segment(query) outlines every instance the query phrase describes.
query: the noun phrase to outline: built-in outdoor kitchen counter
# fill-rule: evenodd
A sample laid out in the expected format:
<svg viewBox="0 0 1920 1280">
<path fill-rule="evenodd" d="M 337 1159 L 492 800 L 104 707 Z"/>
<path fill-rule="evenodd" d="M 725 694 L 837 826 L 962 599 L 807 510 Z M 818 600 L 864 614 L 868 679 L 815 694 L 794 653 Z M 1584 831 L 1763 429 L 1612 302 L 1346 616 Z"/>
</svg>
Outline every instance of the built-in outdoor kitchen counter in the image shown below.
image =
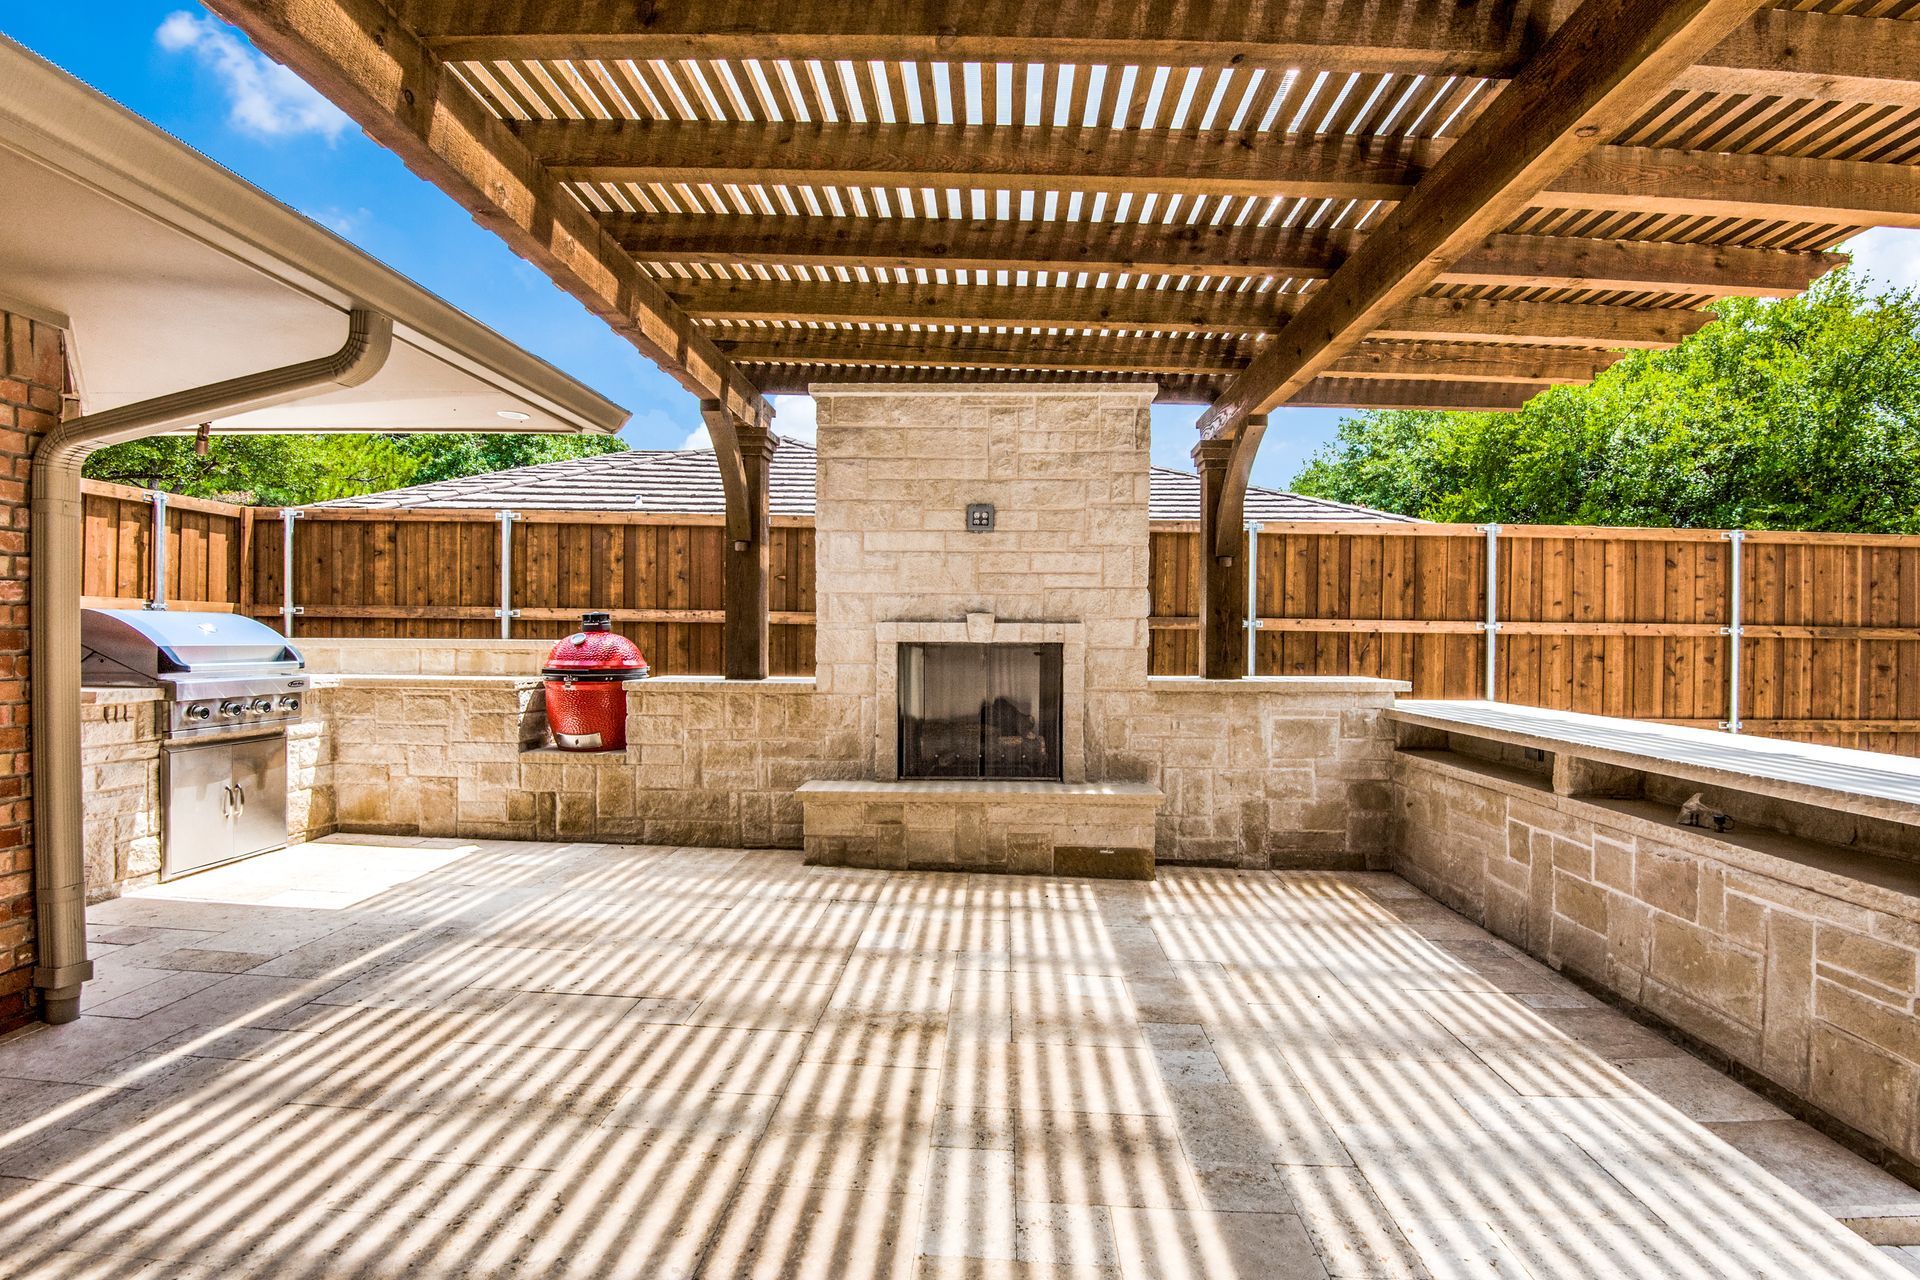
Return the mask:
<svg viewBox="0 0 1920 1280">
<path fill-rule="evenodd" d="M 1869 1138 L 1887 1162 L 1920 1171 L 1920 1040 L 1912 1029 L 1920 978 L 1920 761 L 1886 755 L 1493 703 L 1402 701 L 1393 708 L 1396 867 L 1407 879 L 1500 936 L 1675 1029 L 1745 1073 Z M 1699 826 L 1681 824 L 1681 809 L 1697 795 Z"/>
</svg>

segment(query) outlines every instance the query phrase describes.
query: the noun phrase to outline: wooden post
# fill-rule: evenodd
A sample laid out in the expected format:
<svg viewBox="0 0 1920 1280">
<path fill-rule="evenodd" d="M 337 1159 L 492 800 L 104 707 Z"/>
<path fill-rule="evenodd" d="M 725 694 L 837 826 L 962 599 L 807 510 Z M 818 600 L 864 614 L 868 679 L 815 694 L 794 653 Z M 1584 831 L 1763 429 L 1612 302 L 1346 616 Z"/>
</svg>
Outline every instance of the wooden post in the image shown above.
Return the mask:
<svg viewBox="0 0 1920 1280">
<path fill-rule="evenodd" d="M 1202 442 L 1192 451 L 1201 482 L 1200 584 L 1200 675 L 1207 679 L 1238 679 L 1247 674 L 1246 661 L 1247 576 L 1240 563 L 1244 556 L 1244 532 L 1229 543 L 1238 553 L 1228 556 L 1217 554 L 1223 539 L 1222 520 L 1239 523 L 1244 502 L 1231 501 L 1233 440 L 1221 439 Z M 1244 476 L 1240 483 L 1244 495 Z"/>
<path fill-rule="evenodd" d="M 238 512 L 238 549 L 235 605 L 237 613 L 242 616 L 252 617 L 254 600 L 253 562 L 255 507 L 243 505 Z"/>
<path fill-rule="evenodd" d="M 744 423 L 737 420 L 716 401 L 702 401 L 702 412 L 711 436 L 726 496 L 728 549 L 725 558 L 724 673 L 727 679 L 760 680 L 769 675 L 770 605 L 769 466 L 777 441 L 766 422 Z"/>
</svg>

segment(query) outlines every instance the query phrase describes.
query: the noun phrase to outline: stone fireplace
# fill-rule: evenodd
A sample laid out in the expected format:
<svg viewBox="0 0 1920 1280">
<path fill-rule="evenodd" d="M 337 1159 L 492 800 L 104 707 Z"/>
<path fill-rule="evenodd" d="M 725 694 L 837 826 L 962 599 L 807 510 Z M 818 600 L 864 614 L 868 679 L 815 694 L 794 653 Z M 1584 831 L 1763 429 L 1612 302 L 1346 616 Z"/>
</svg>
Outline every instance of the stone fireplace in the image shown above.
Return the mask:
<svg viewBox="0 0 1920 1280">
<path fill-rule="evenodd" d="M 868 748 L 861 778 L 804 787 L 809 853 L 820 859 L 919 865 L 1056 867 L 1055 849 L 1095 862 L 1102 850 L 1137 870 L 1150 864 L 1159 789 L 1144 779 L 1111 777 L 1100 767 L 1105 739 L 1089 709 L 1100 694 L 1145 690 L 1147 665 L 1148 415 L 1152 386 L 960 388 L 816 386 L 820 425 L 816 568 L 818 696 L 846 702 Z"/>
</svg>

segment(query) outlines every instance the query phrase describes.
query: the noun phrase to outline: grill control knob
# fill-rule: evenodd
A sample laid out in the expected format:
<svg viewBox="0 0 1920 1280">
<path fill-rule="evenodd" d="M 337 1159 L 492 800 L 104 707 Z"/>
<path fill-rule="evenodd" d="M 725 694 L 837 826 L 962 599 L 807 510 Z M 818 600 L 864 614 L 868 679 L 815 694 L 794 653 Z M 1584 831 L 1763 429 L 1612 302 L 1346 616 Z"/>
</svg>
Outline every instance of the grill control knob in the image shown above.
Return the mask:
<svg viewBox="0 0 1920 1280">
<path fill-rule="evenodd" d="M 248 710 L 255 714 L 267 714 L 273 710 L 273 703 L 271 698 L 261 697 L 252 700 L 249 704 Z"/>
<path fill-rule="evenodd" d="M 243 704 L 236 700 L 226 700 L 221 703 L 219 708 L 222 715 L 231 716 L 238 716 L 244 713 Z"/>
<path fill-rule="evenodd" d="M 211 709 L 205 703 L 194 703 L 186 707 L 183 713 L 186 719 L 193 721 L 205 721 L 211 716 Z"/>
<path fill-rule="evenodd" d="M 298 711 L 301 705 L 299 697 L 295 695 L 282 695 L 279 700 L 279 708 L 286 711 Z"/>
</svg>

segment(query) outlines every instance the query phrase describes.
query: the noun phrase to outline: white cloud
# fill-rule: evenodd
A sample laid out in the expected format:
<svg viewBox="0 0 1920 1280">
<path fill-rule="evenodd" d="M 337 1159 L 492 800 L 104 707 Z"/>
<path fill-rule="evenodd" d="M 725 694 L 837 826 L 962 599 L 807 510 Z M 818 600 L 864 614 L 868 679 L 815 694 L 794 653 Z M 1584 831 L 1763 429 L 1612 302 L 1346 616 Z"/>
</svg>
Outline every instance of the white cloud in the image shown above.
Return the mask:
<svg viewBox="0 0 1920 1280">
<path fill-rule="evenodd" d="M 776 413 L 773 428 L 778 435 L 812 445 L 817 439 L 817 406 L 811 396 L 775 396 L 770 399 Z M 687 435 L 680 448 L 708 450 L 712 448 L 711 438 L 704 425 Z"/>
<path fill-rule="evenodd" d="M 1842 248 L 1853 255 L 1856 268 L 1882 285 L 1900 288 L 1920 288 L 1920 231 L 1895 228 L 1882 228 L 1867 232 L 1847 242 Z"/>
<path fill-rule="evenodd" d="M 343 210 L 331 206 L 326 208 L 301 210 L 307 217 L 345 238 L 351 238 L 372 221 L 372 212 L 364 207 L 359 207 L 352 210 Z"/>
<path fill-rule="evenodd" d="M 269 140 L 316 133 L 332 142 L 351 124 L 347 116 L 288 70 L 274 63 L 250 47 L 229 27 L 211 18 L 177 10 L 166 17 L 154 33 L 157 44 L 168 53 L 187 53 L 219 82 L 229 101 L 229 122 L 237 131 Z"/>
<path fill-rule="evenodd" d="M 811 396 L 776 396 L 771 399 L 776 412 L 774 427 L 776 433 L 811 445 L 817 441 L 817 404 Z"/>
</svg>

